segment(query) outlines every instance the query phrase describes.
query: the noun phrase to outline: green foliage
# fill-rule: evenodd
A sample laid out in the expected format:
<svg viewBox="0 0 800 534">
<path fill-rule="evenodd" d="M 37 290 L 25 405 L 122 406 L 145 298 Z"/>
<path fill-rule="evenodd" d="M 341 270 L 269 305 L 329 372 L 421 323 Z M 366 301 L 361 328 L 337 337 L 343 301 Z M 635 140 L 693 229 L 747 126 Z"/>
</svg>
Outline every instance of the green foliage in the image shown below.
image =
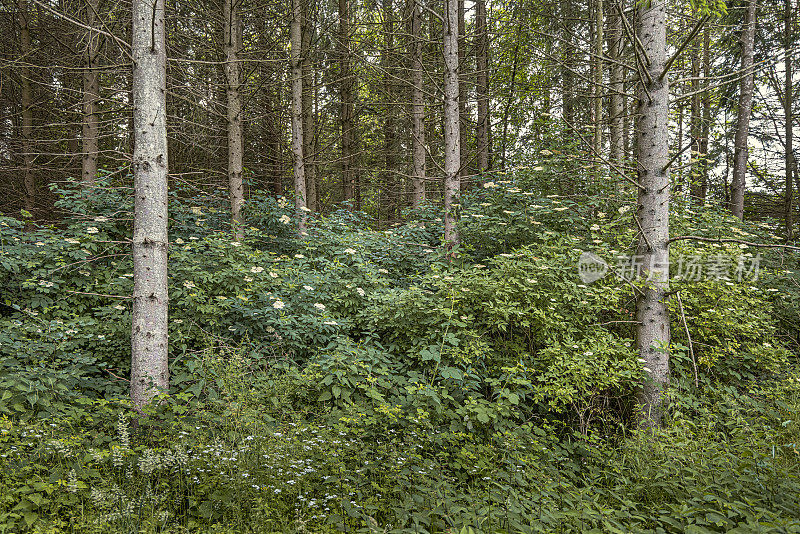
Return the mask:
<svg viewBox="0 0 800 534">
<path fill-rule="evenodd" d="M 612 276 L 582 284 L 576 267 L 582 252 L 591 251 L 609 261 L 632 252 L 629 203 L 583 202 L 531 194 L 544 165 L 471 192 L 461 204 L 463 244 L 455 257 L 442 253 L 440 216 L 430 205 L 407 213 L 407 223 L 382 231 L 371 230 L 365 216 L 344 210 L 309 220 L 308 235 L 296 238 L 290 201 L 256 195 L 247 207 L 248 229 L 242 242 L 231 242 L 224 206 L 176 194 L 171 201 L 170 290 L 171 391 L 144 416 L 134 416 L 125 400 L 129 361 L 130 225 L 122 215 L 130 203 L 109 190 L 88 200 L 76 192 L 61 191 L 60 209 L 73 214 L 62 226 L 25 230 L 21 220 L 0 218 L 0 280 L 4 287 L 0 337 L 0 531 L 67 532 L 601 532 L 800 532 L 798 457 L 800 390 L 796 368 L 797 262 L 763 250 L 758 279 L 674 279 L 670 311 L 673 326 L 671 407 L 662 431 L 640 434 L 631 423 L 633 395 L 645 372 L 632 343 L 636 285 Z M 672 229 L 683 234 L 771 241 L 768 229 L 744 225 L 713 211 L 675 213 Z M 687 256 L 736 265 L 742 254 L 758 254 L 737 244 L 675 241 L 672 261 Z"/>
</svg>

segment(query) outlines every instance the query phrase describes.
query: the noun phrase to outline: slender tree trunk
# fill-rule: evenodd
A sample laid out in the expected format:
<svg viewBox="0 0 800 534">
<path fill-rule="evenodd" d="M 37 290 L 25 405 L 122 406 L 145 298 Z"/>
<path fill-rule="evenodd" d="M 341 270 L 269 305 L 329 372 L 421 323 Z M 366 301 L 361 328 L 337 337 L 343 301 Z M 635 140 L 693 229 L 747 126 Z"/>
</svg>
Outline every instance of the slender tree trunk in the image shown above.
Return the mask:
<svg viewBox="0 0 800 534">
<path fill-rule="evenodd" d="M 445 7 L 443 30 L 443 46 L 445 66 L 444 81 L 444 133 L 445 155 L 444 170 L 445 174 L 444 183 L 444 208 L 445 212 L 444 223 L 445 240 L 451 246 L 458 244 L 459 240 L 455 210 L 459 199 L 460 187 L 459 169 L 461 160 L 460 153 L 459 117 L 459 88 L 458 67 L 459 63 L 458 48 L 458 0 L 446 0 Z"/>
<path fill-rule="evenodd" d="M 395 199 L 393 195 L 396 185 L 396 150 L 395 91 L 393 51 L 394 47 L 394 17 L 392 0 L 382 0 L 382 7 L 384 46 L 381 59 L 383 75 L 384 109 L 383 136 L 384 145 L 383 150 L 384 166 L 380 193 L 383 198 L 378 210 L 379 215 L 385 211 L 387 220 L 393 220 L 395 213 Z"/>
<path fill-rule="evenodd" d="M 792 206 L 793 202 L 792 183 L 792 175 L 794 166 L 793 147 L 793 120 L 792 109 L 793 97 L 792 62 L 791 51 L 792 41 L 792 11 L 791 0 L 785 0 L 784 7 L 784 34 L 785 42 L 784 46 L 785 52 L 784 60 L 785 76 L 784 106 L 785 120 L 785 220 L 787 240 L 791 240 L 793 236 L 793 219 Z"/>
<path fill-rule="evenodd" d="M 593 92 L 593 120 L 594 124 L 593 137 L 593 143 L 594 157 L 596 164 L 596 168 L 600 168 L 599 158 L 603 153 L 603 118 L 602 114 L 603 106 L 603 98 L 604 90 L 603 86 L 604 74 L 604 60 L 603 56 L 604 48 L 604 11 L 603 0 L 594 0 L 594 29 L 595 27 L 593 58 L 594 69 Z"/>
<path fill-rule="evenodd" d="M 468 168 L 469 158 L 467 138 L 467 125 L 468 121 L 467 106 L 467 94 L 466 71 L 467 73 L 465 34 L 466 30 L 465 17 L 465 9 L 464 0 L 458 0 L 458 51 L 459 65 L 458 69 L 459 81 L 459 96 L 458 100 L 459 110 L 459 134 L 460 156 L 459 174 L 461 191 L 465 191 L 470 182 L 463 178 L 469 174 Z"/>
<path fill-rule="evenodd" d="M 491 169 L 489 135 L 490 124 L 489 103 L 489 76 L 488 53 L 489 53 L 487 23 L 486 0 L 476 0 L 475 26 L 476 30 L 476 67 L 477 119 L 476 137 L 477 159 L 477 169 L 480 174 Z"/>
<path fill-rule="evenodd" d="M 99 147 L 99 120 L 98 113 L 99 87 L 99 77 L 98 64 L 100 37 L 99 33 L 93 30 L 95 26 L 99 7 L 99 0 L 87 0 L 85 7 L 85 22 L 86 26 L 93 29 L 87 30 L 84 57 L 83 82 L 83 96 L 82 149 L 83 154 L 82 163 L 82 186 L 88 187 L 93 185 L 97 176 Z"/>
<path fill-rule="evenodd" d="M 134 280 L 132 322 L 131 396 L 134 406 L 139 409 L 150 402 L 160 392 L 165 392 L 169 385 L 168 354 L 168 288 L 167 284 L 168 206 L 168 171 L 166 113 L 166 53 L 164 0 L 134 0 L 132 8 L 133 16 L 132 50 L 133 62 L 133 105 L 135 135 L 136 139 L 132 163 L 134 178 L 134 226 L 132 247 Z"/>
<path fill-rule="evenodd" d="M 613 14 L 610 18 L 609 23 L 608 38 L 611 63 L 609 69 L 610 84 L 609 113 L 610 153 L 610 161 L 618 167 L 622 164 L 624 157 L 624 104 L 623 100 L 624 84 L 623 69 L 620 63 L 623 61 L 622 53 L 623 35 L 622 21 L 618 14 Z"/>
<path fill-rule="evenodd" d="M 421 33 L 421 17 L 420 0 L 409 0 L 411 10 L 412 66 L 411 76 L 412 80 L 412 136 L 413 178 L 413 191 L 412 204 L 415 208 L 420 206 L 425 201 L 426 159 L 425 134 L 425 117 L 423 83 L 423 70 L 422 55 L 423 45 Z"/>
<path fill-rule="evenodd" d="M 311 211 L 317 211 L 316 168 L 314 147 L 316 136 L 316 116 L 314 110 L 315 76 L 311 50 L 312 39 L 314 30 L 314 23 L 312 17 L 312 8 L 309 1 L 305 1 L 303 12 L 302 47 L 303 97 L 303 150 L 305 162 L 307 205 Z"/>
<path fill-rule="evenodd" d="M 22 66 L 20 70 L 21 86 L 22 128 L 21 127 L 22 141 L 23 165 L 24 206 L 26 211 L 33 216 L 35 211 L 36 181 L 33 166 L 33 122 L 31 73 L 28 64 L 32 62 L 31 55 L 32 49 L 29 22 L 28 0 L 18 0 L 18 21 L 20 29 L 20 52 Z"/>
<path fill-rule="evenodd" d="M 637 9 L 640 39 L 647 56 L 649 79 L 647 90 L 640 88 L 638 95 L 638 108 L 639 122 L 637 130 L 638 160 L 638 180 L 642 187 L 639 191 L 636 216 L 640 230 L 637 258 L 640 263 L 640 275 L 648 279 L 642 293 L 637 296 L 636 310 L 637 322 L 637 347 L 649 370 L 639 392 L 640 418 L 642 426 L 658 426 L 665 404 L 665 390 L 669 383 L 669 357 L 670 327 L 667 303 L 667 293 L 669 289 L 669 216 L 670 186 L 669 177 L 665 170 L 669 152 L 668 124 L 669 86 L 667 77 L 659 81 L 666 62 L 666 10 L 664 0 L 653 0 L 648 4 L 640 4 Z"/>
<path fill-rule="evenodd" d="M 306 230 L 306 184 L 303 148 L 303 109 L 302 102 L 303 98 L 302 45 L 302 9 L 301 0 L 292 0 L 292 17 L 290 29 L 291 53 L 292 91 L 291 123 L 292 127 L 292 150 L 294 162 L 294 182 L 295 204 L 299 221 L 298 231 L 301 236 Z"/>
<path fill-rule="evenodd" d="M 691 90 L 693 94 L 691 98 L 690 134 L 691 138 L 690 157 L 690 185 L 689 189 L 691 201 L 700 205 L 704 202 L 701 198 L 703 189 L 700 154 L 701 150 L 702 125 L 701 114 L 701 84 L 700 75 L 701 53 L 699 40 L 695 38 L 691 45 Z"/>
<path fill-rule="evenodd" d="M 243 147 L 242 104 L 240 90 L 241 81 L 239 55 L 241 48 L 241 36 L 242 28 L 236 0 L 223 0 L 225 70 L 226 86 L 227 116 L 227 157 L 228 165 L 227 170 L 231 211 L 231 216 L 234 239 L 240 241 L 243 237 L 243 222 L 241 210 L 244 202 L 243 185 Z"/>
<path fill-rule="evenodd" d="M 355 98 L 354 77 L 351 69 L 350 58 L 349 0 L 338 0 L 338 15 L 339 19 L 337 44 L 340 73 L 339 85 L 340 95 L 341 155 L 343 199 L 348 201 L 356 199 L 355 156 L 356 149 L 355 142 Z"/>
<path fill-rule="evenodd" d="M 744 198 L 749 150 L 748 149 L 749 124 L 752 107 L 752 101 L 754 89 L 753 56 L 757 0 L 749 0 L 747 8 L 745 22 L 742 34 L 742 48 L 741 69 L 743 76 L 741 81 L 738 107 L 735 139 L 733 175 L 731 187 L 731 211 L 738 219 L 743 219 L 744 207 Z"/>
<path fill-rule="evenodd" d="M 710 29 L 707 24 L 704 29 L 703 46 L 703 84 L 704 92 L 702 95 L 702 116 L 700 150 L 700 168 L 701 176 L 700 201 L 705 204 L 709 182 L 709 164 L 708 157 L 709 141 L 711 126 L 711 96 L 709 88 L 711 73 L 710 50 Z"/>
</svg>

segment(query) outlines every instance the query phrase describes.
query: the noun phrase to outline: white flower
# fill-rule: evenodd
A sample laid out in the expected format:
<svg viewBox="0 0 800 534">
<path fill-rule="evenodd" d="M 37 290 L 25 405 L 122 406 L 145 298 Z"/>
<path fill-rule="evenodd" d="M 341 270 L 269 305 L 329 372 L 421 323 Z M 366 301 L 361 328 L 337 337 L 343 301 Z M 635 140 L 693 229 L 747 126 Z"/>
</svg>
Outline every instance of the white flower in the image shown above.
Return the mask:
<svg viewBox="0 0 800 534">
<path fill-rule="evenodd" d="M 600 226 L 596 224 L 595 224 L 590 227 L 591 230 L 596 231 L 600 230 Z"/>
<path fill-rule="evenodd" d="M 198 214 L 196 215 L 202 214 L 202 208 L 198 206 L 192 206 L 190 209 L 193 214 Z"/>
<path fill-rule="evenodd" d="M 299 208 L 301 209 L 299 210 L 306 212 L 311 212 L 312 210 L 305 206 L 303 206 Z"/>
<path fill-rule="evenodd" d="M 227 300 L 227 297 L 225 296 L 220 295 L 216 297 L 217 300 L 222 301 Z"/>
<path fill-rule="evenodd" d="M 348 248 L 343 251 L 343 252 L 349 254 L 356 254 L 356 250 L 355 250 L 351 248 Z"/>
<path fill-rule="evenodd" d="M 259 266 L 255 266 L 250 269 L 250 272 L 255 273 L 260 273 L 264 271 L 263 267 Z"/>
<path fill-rule="evenodd" d="M 306 257 L 302 254 L 296 254 L 295 253 L 294 258 L 299 259 L 303 259 Z"/>
<path fill-rule="evenodd" d="M 231 242 L 231 246 L 238 247 L 242 244 L 241 243 L 236 241 L 232 241 L 234 242 Z"/>
<path fill-rule="evenodd" d="M 284 215 L 279 218 L 279 222 L 283 223 L 284 224 L 290 224 L 291 220 L 291 218 L 287 215 L 284 214 Z"/>
<path fill-rule="evenodd" d="M 314 303 L 314 307 L 322 311 L 324 311 L 326 308 L 324 304 L 320 303 Z"/>
<path fill-rule="evenodd" d="M 483 187 L 487 189 L 500 187 L 498 185 L 491 181 L 490 181 L 483 184 Z"/>
<path fill-rule="evenodd" d="M 274 272 L 271 272 L 269 273 L 270 277 L 275 278 L 279 277 L 278 276 L 278 274 Z"/>
<path fill-rule="evenodd" d="M 383 268 L 379 268 L 378 271 L 380 273 L 384 274 L 388 274 L 389 272 L 388 270 Z"/>
<path fill-rule="evenodd" d="M 360 296 L 364 297 L 366 293 L 365 290 L 359 287 L 355 289 Z"/>
<path fill-rule="evenodd" d="M 550 150 L 545 149 L 540 152 L 541 155 L 545 156 L 549 156 L 553 154 Z"/>
<path fill-rule="evenodd" d="M 246 276 L 242 279 L 246 282 L 251 282 L 254 280 L 251 277 L 247 276 Z"/>
<path fill-rule="evenodd" d="M 312 286 L 308 285 L 304 285 L 303 288 L 308 291 L 313 291 L 314 288 Z"/>
<path fill-rule="evenodd" d="M 189 281 L 188 280 L 183 282 L 183 286 L 188 289 L 194 288 L 196 287 L 194 283 L 195 282 Z"/>
<path fill-rule="evenodd" d="M 629 211 L 630 207 L 628 206 L 623 206 L 617 209 L 620 214 L 623 214 Z"/>
<path fill-rule="evenodd" d="M 71 244 L 80 244 L 80 241 L 74 238 L 66 238 L 65 241 Z"/>
<path fill-rule="evenodd" d="M 326 325 L 336 326 L 339 324 L 335 321 L 326 321 L 322 323 Z"/>
<path fill-rule="evenodd" d="M 539 166 L 533 168 L 534 171 L 543 171 L 544 169 L 543 167 Z"/>
<path fill-rule="evenodd" d="M 89 234 L 95 234 L 99 232 L 98 228 L 92 226 L 87 228 L 86 231 Z"/>
<path fill-rule="evenodd" d="M 183 244 L 186 242 L 181 238 L 177 238 L 175 241 L 176 244 Z"/>
<path fill-rule="evenodd" d="M 286 306 L 285 305 L 281 300 L 277 300 L 272 304 L 273 308 L 278 309 L 282 309 Z"/>
</svg>

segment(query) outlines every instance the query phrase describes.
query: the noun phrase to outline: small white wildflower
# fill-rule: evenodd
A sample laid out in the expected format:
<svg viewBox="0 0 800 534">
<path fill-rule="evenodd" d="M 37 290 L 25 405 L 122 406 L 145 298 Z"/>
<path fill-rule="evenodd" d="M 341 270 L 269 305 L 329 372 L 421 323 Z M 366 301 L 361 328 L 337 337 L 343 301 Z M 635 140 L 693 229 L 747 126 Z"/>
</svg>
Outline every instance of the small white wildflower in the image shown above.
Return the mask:
<svg viewBox="0 0 800 534">
<path fill-rule="evenodd" d="M 364 297 L 366 293 L 365 290 L 359 287 L 357 287 L 356 290 L 359 295 L 363 297 Z"/>
<path fill-rule="evenodd" d="M 305 206 L 303 206 L 299 208 L 301 209 L 300 210 L 304 212 L 311 212 L 312 210 Z"/>
<path fill-rule="evenodd" d="M 295 253 L 294 258 L 299 259 L 303 259 L 306 257 L 302 254 L 296 254 Z"/>
<path fill-rule="evenodd" d="M 277 300 L 272 304 L 273 308 L 278 309 L 282 309 L 286 306 L 285 305 L 281 300 Z"/>
<path fill-rule="evenodd" d="M 284 215 L 279 218 L 279 222 L 280 222 L 287 225 L 290 224 L 291 220 L 291 219 L 288 215 Z"/>
<path fill-rule="evenodd" d="M 308 291 L 313 291 L 314 288 L 312 286 L 308 285 L 304 285 L 303 288 Z"/>
<path fill-rule="evenodd" d="M 600 230 L 600 226 L 596 224 L 595 224 L 590 227 L 590 228 L 592 231 L 596 231 Z"/>
<path fill-rule="evenodd" d="M 336 326 L 339 324 L 335 321 L 326 321 L 322 323 L 326 325 Z"/>
<path fill-rule="evenodd" d="M 95 227 L 92 226 L 87 228 L 86 231 L 89 234 L 97 234 L 99 231 L 99 229 Z"/>
<path fill-rule="evenodd" d="M 324 304 L 320 303 L 314 303 L 313 306 L 318 309 L 322 311 L 324 311 L 326 308 Z"/>
<path fill-rule="evenodd" d="M 237 247 L 241 246 L 241 243 L 237 241 L 233 241 L 232 243 L 231 241 L 231 246 Z"/>
<path fill-rule="evenodd" d="M 264 271 L 263 267 L 259 266 L 255 266 L 250 269 L 250 272 L 255 273 L 260 273 Z"/>
<path fill-rule="evenodd" d="M 270 277 L 275 278 L 279 277 L 278 276 L 278 274 L 274 272 L 271 272 L 269 273 Z"/>
<path fill-rule="evenodd" d="M 183 244 L 186 242 L 181 238 L 177 238 L 175 241 L 176 244 Z"/>
<path fill-rule="evenodd" d="M 63 241 L 65 241 L 71 244 L 80 244 L 80 241 L 74 238 L 67 238 Z"/>
<path fill-rule="evenodd" d="M 188 289 L 191 289 L 196 287 L 196 286 L 193 281 L 188 281 L 188 280 L 183 282 L 183 286 Z"/>
<path fill-rule="evenodd" d="M 379 267 L 378 272 L 383 274 L 387 274 L 390 272 L 386 269 L 380 268 Z"/>
<path fill-rule="evenodd" d="M 343 251 L 343 252 L 349 254 L 356 254 L 356 250 L 355 250 L 351 248 L 348 248 Z"/>
</svg>

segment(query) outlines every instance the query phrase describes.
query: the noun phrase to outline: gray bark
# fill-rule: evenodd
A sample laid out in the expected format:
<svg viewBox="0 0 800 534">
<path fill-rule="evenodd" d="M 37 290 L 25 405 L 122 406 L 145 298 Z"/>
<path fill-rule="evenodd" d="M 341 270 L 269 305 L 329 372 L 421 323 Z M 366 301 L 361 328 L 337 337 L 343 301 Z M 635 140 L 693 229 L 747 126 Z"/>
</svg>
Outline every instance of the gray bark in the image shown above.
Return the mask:
<svg viewBox="0 0 800 534">
<path fill-rule="evenodd" d="M 317 211 L 316 169 L 314 143 L 316 136 L 316 118 L 314 110 L 314 100 L 316 89 L 315 76 L 311 52 L 311 45 L 314 28 L 311 16 L 311 8 L 306 1 L 303 10 L 302 49 L 303 97 L 302 101 L 303 109 L 303 145 L 304 165 L 306 181 L 307 205 L 311 211 Z"/>
<path fill-rule="evenodd" d="M 490 155 L 489 132 L 490 126 L 489 103 L 489 79 L 488 54 L 489 48 L 488 44 L 486 0 L 476 0 L 476 12 L 475 16 L 476 34 L 476 67 L 477 119 L 476 137 L 477 159 L 477 171 L 481 173 L 490 170 Z"/>
<path fill-rule="evenodd" d="M 166 120 L 166 56 L 164 0 L 134 0 L 132 8 L 133 14 L 132 51 L 133 61 L 133 95 L 135 146 L 132 163 L 134 178 L 134 194 L 135 198 L 133 242 L 132 246 L 134 279 L 132 325 L 131 395 L 134 406 L 138 409 L 151 402 L 154 396 L 169 387 L 168 354 L 168 291 L 167 286 L 168 170 Z"/>
<path fill-rule="evenodd" d="M 422 55 L 423 43 L 421 33 L 421 15 L 420 0 L 409 0 L 411 10 L 412 66 L 411 72 L 412 84 L 412 138 L 413 176 L 412 180 L 413 188 L 412 205 L 418 208 L 425 200 L 426 160 L 425 133 L 425 116 L 423 86 L 423 72 Z"/>
<path fill-rule="evenodd" d="M 748 146 L 749 126 L 754 88 L 753 61 L 753 53 L 756 18 L 756 0 L 749 0 L 747 8 L 745 22 L 742 34 L 742 47 L 741 70 L 743 74 L 740 87 L 735 138 L 733 173 L 731 188 L 731 213 L 740 219 L 743 219 L 745 185 L 749 151 Z"/>
<path fill-rule="evenodd" d="M 305 231 L 306 223 L 306 184 L 303 145 L 303 109 L 302 102 L 303 98 L 302 59 L 302 11 L 301 0 L 292 0 L 292 17 L 290 29 L 291 52 L 290 56 L 292 77 L 292 99 L 291 114 L 292 140 L 291 144 L 294 161 L 294 182 L 295 204 L 299 221 L 298 231 L 301 236 Z"/>
<path fill-rule="evenodd" d="M 609 55 L 612 61 L 609 68 L 609 73 L 611 93 L 609 100 L 609 120 L 610 162 L 619 167 L 624 158 L 624 98 L 623 94 L 624 88 L 624 78 L 623 67 L 619 64 L 622 60 L 623 34 L 622 21 L 618 14 L 614 14 L 610 17 L 608 33 Z"/>
<path fill-rule="evenodd" d="M 444 133 L 445 155 L 444 170 L 445 174 L 444 183 L 444 225 L 445 239 L 450 246 L 456 245 L 459 241 L 456 225 L 455 206 L 458 202 L 460 190 L 460 179 L 459 174 L 461 159 L 459 120 L 459 86 L 458 69 L 459 65 L 458 46 L 458 0 L 446 0 L 445 7 L 443 30 L 443 45 L 445 69 L 444 76 Z"/>
<path fill-rule="evenodd" d="M 340 74 L 339 86 L 341 102 L 340 106 L 342 184 L 343 200 L 352 200 L 357 198 L 355 167 L 356 142 L 355 103 L 355 84 L 350 62 L 349 0 L 338 0 L 338 14 L 339 20 L 337 46 Z"/>
<path fill-rule="evenodd" d="M 241 41 L 242 29 L 240 17 L 236 6 L 237 0 L 223 0 L 223 9 L 224 45 L 225 59 L 224 70 L 226 82 L 227 120 L 227 170 L 233 234 L 235 240 L 241 240 L 243 236 L 243 221 L 241 211 L 244 202 L 243 185 L 243 146 L 242 103 L 240 91 L 241 80 L 239 55 L 241 48 Z"/>
<path fill-rule="evenodd" d="M 594 94 L 593 111 L 593 120 L 594 124 L 593 137 L 594 160 L 598 161 L 603 152 L 603 130 L 602 105 L 604 69 L 603 51 L 604 35 L 603 29 L 604 25 L 603 0 L 595 0 L 594 11 L 594 26 L 595 30 L 594 41 L 594 49 L 592 58 L 594 66 L 594 79 L 593 90 Z"/>
<path fill-rule="evenodd" d="M 24 205 L 26 211 L 33 215 L 35 210 L 36 182 L 33 166 L 33 144 L 32 140 L 33 122 L 31 73 L 28 65 L 30 61 L 31 45 L 28 4 L 27 0 L 18 0 L 18 21 L 20 29 L 20 54 L 22 58 L 22 66 L 20 70 L 21 86 L 22 126 L 21 130 L 22 138 Z"/>
<path fill-rule="evenodd" d="M 100 37 L 98 32 L 91 30 L 87 30 L 87 38 L 84 54 L 83 87 L 82 157 L 82 175 L 81 182 L 84 187 L 94 185 L 97 174 L 99 147 L 99 118 L 98 114 L 99 86 L 99 76 L 98 65 Z M 87 0 L 85 8 L 85 25 L 94 30 L 98 14 L 99 0 Z"/>
<path fill-rule="evenodd" d="M 641 86 L 638 93 L 638 113 L 639 119 L 637 131 L 638 163 L 638 180 L 642 187 L 639 191 L 636 215 L 640 232 L 637 254 L 640 265 L 639 274 L 648 280 L 636 302 L 637 332 L 637 347 L 649 370 L 638 395 L 640 410 L 640 421 L 643 426 L 658 426 L 665 403 L 665 390 L 669 383 L 669 356 L 667 349 L 670 339 L 670 327 L 666 295 L 669 289 L 669 216 L 670 186 L 669 177 L 664 168 L 667 164 L 669 147 L 668 132 L 668 112 L 669 86 L 667 77 L 658 81 L 666 63 L 666 13 L 664 0 L 652 0 L 651 4 L 638 6 L 639 37 L 649 60 L 647 90 Z"/>
<path fill-rule="evenodd" d="M 792 104 L 793 100 L 792 65 L 791 47 L 792 43 L 792 11 L 791 0 L 785 0 L 784 11 L 784 34 L 785 42 L 784 46 L 785 52 L 784 60 L 785 76 L 784 104 L 785 126 L 785 220 L 787 239 L 792 239 L 793 229 L 793 221 L 792 206 L 793 202 L 792 181 L 792 174 L 794 166 L 793 145 L 793 125 Z"/>
</svg>

